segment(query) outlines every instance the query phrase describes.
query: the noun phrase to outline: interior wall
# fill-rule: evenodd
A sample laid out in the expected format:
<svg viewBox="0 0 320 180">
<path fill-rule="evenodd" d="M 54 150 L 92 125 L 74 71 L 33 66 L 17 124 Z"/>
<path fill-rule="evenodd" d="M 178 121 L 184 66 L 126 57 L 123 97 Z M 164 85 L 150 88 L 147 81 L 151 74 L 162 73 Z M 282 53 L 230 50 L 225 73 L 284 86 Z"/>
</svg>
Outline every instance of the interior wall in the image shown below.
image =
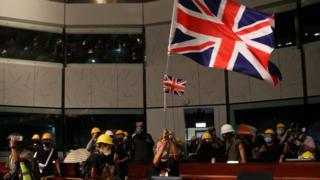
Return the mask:
<svg viewBox="0 0 320 180">
<path fill-rule="evenodd" d="M 147 112 L 147 127 L 148 131 L 156 141 L 161 135 L 163 129 L 166 128 L 175 132 L 176 136 L 177 137 L 183 140 L 187 138 L 186 135 L 185 126 L 185 118 L 184 109 L 186 108 L 180 107 L 178 108 L 168 108 L 166 112 L 164 112 L 163 108 L 156 108 L 148 109 Z M 218 136 L 220 133 L 220 127 L 224 124 L 226 123 L 226 109 L 225 105 L 220 105 L 222 106 L 212 106 L 210 107 L 214 109 L 214 123 Z M 187 107 L 190 108 L 199 108 L 197 107 Z"/>
<path fill-rule="evenodd" d="M 315 42 L 313 43 L 309 43 L 305 45 L 304 46 L 305 50 L 307 75 L 307 79 L 308 95 L 311 96 L 315 96 L 320 95 L 320 79 L 319 81 L 320 73 L 320 42 Z"/>
<path fill-rule="evenodd" d="M 24 1 L 18 0 L 1 0 L 0 3 L 0 17 L 5 18 L 13 19 L 17 19 L 25 21 L 31 21 L 44 23 L 49 24 L 63 24 L 64 20 L 64 5 L 65 4 L 52 1 L 42 0 L 28 0 Z"/>
<path fill-rule="evenodd" d="M 66 97 L 66 107 L 69 108 L 143 108 L 143 99 L 142 64 L 68 64 L 66 71 L 66 79 L 65 83 Z"/>
<path fill-rule="evenodd" d="M 0 58 L 0 105 L 19 106 L 25 106 L 48 107 L 61 107 L 61 92 L 62 88 L 61 85 L 62 65 L 54 63 L 37 62 L 33 61 L 19 60 L 14 60 L 10 59 Z"/>
<path fill-rule="evenodd" d="M 68 26 L 73 25 L 82 25 L 86 26 L 91 25 L 119 25 L 123 26 L 134 25 L 143 25 L 142 16 L 142 5 L 138 3 L 137 4 L 131 3 L 124 3 L 116 4 L 118 3 L 104 4 L 90 4 L 83 3 L 79 4 L 66 4 L 66 23 Z"/>
<path fill-rule="evenodd" d="M 187 80 L 187 89 L 183 97 L 168 95 L 168 100 L 167 102 L 169 106 L 186 106 L 211 104 L 221 104 L 225 103 L 224 76 L 224 72 L 221 70 L 206 68 L 180 55 L 175 55 L 170 57 L 169 68 L 169 75 L 175 75 L 179 78 Z M 163 25 L 146 26 L 146 60 L 147 68 L 146 72 L 147 84 L 147 107 L 163 107 L 162 79 L 163 75 L 166 70 L 167 50 L 170 24 L 165 24 Z"/>
</svg>

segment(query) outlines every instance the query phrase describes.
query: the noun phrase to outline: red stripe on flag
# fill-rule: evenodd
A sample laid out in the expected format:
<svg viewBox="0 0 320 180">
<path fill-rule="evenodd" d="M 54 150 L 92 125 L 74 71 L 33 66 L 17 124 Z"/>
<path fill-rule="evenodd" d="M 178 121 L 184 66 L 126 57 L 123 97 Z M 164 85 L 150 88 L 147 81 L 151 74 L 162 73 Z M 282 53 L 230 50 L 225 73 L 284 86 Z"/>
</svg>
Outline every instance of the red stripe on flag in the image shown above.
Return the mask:
<svg viewBox="0 0 320 180">
<path fill-rule="evenodd" d="M 170 49 L 170 52 L 175 53 L 177 53 L 187 51 L 197 51 L 202 50 L 202 49 L 207 47 L 210 46 L 214 45 L 216 43 L 212 42 L 208 41 L 209 42 L 206 42 L 200 45 L 196 46 L 190 46 L 178 48 L 174 48 Z"/>
</svg>

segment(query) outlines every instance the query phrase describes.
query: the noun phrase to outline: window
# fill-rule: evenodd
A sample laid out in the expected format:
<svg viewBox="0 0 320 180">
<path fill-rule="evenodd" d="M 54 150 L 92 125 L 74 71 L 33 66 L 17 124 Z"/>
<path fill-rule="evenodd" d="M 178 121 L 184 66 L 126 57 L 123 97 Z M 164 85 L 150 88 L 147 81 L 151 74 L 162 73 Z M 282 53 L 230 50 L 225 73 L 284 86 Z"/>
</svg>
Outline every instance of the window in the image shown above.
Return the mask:
<svg viewBox="0 0 320 180">
<path fill-rule="evenodd" d="M 118 34 L 90 35 L 68 34 L 67 47 L 68 63 L 139 63 L 143 62 L 144 56 L 144 39 L 142 34 L 133 34 L 135 35 L 127 34 Z"/>
<path fill-rule="evenodd" d="M 12 133 L 19 133 L 23 135 L 26 141 L 27 145 L 30 145 L 32 135 L 36 133 L 40 135 L 46 132 L 49 132 L 53 134 L 55 144 L 58 149 L 61 149 L 61 140 L 60 135 L 61 137 L 60 129 L 56 128 L 57 123 L 61 122 L 61 115 L 41 114 L 19 113 L 6 113 L 2 112 L 4 113 L 0 113 L 0 119 L 1 117 L 0 126 L 2 127 L 6 127 L 1 129 L 0 134 L 0 150 L 9 150 L 7 137 Z"/>
<path fill-rule="evenodd" d="M 102 131 L 109 130 L 116 130 L 121 129 L 128 132 L 130 136 L 135 130 L 135 122 L 143 120 L 143 115 L 73 115 L 68 117 L 67 118 L 67 123 L 68 131 L 67 138 L 68 136 L 67 145 L 67 149 L 74 149 L 86 147 L 86 146 L 90 139 L 90 132 L 93 127 L 99 127 Z"/>
<path fill-rule="evenodd" d="M 307 119 L 303 119 L 303 105 L 298 105 L 279 107 L 275 107 L 255 109 L 237 110 L 234 112 L 235 118 L 235 123 L 238 125 L 242 123 L 251 125 L 257 128 L 259 132 L 264 132 L 265 129 L 274 128 L 277 123 L 281 122 L 287 125 L 288 128 L 290 124 L 297 124 L 301 127 L 307 127 L 319 120 L 318 110 L 320 106 L 320 104 L 315 104 L 309 105 L 307 109 L 309 114 Z"/>
<path fill-rule="evenodd" d="M 304 37 L 303 41 L 306 43 L 320 40 L 320 23 L 319 18 L 320 20 L 320 12 L 319 14 L 320 8 L 320 3 L 312 5 L 302 8 L 301 17 L 301 18 L 304 34 L 303 38 Z"/>
<path fill-rule="evenodd" d="M 187 139 L 191 139 L 192 136 L 201 137 L 204 132 L 209 128 L 207 127 L 213 127 L 214 125 L 214 109 L 212 108 L 196 108 L 194 109 L 185 109 L 184 114 L 185 112 L 185 117 L 186 131 L 187 135 L 186 136 Z"/>
<path fill-rule="evenodd" d="M 28 30 L 0 26 L 0 57 L 9 58 L 21 59 L 41 61 L 58 62 L 62 62 L 63 58 L 63 47 L 62 34 L 53 33 Z"/>
<path fill-rule="evenodd" d="M 292 46 L 296 45 L 296 40 L 295 21 L 294 22 L 295 15 L 295 11 L 290 11 L 288 12 L 280 13 L 275 15 L 275 33 L 276 47 L 278 48 Z"/>
</svg>

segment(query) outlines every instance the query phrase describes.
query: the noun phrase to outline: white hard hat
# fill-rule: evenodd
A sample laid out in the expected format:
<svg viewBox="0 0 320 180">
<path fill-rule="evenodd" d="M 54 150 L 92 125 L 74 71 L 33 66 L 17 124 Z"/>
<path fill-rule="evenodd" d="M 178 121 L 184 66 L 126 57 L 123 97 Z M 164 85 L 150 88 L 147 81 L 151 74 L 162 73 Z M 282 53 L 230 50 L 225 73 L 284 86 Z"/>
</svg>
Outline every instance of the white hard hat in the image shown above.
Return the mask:
<svg viewBox="0 0 320 180">
<path fill-rule="evenodd" d="M 114 135 L 112 131 L 110 130 L 108 130 L 104 133 L 110 136 L 113 136 Z"/>
<path fill-rule="evenodd" d="M 235 132 L 234 128 L 229 124 L 224 124 L 221 128 L 221 129 L 220 133 L 223 134 L 230 133 L 231 132 Z"/>
</svg>

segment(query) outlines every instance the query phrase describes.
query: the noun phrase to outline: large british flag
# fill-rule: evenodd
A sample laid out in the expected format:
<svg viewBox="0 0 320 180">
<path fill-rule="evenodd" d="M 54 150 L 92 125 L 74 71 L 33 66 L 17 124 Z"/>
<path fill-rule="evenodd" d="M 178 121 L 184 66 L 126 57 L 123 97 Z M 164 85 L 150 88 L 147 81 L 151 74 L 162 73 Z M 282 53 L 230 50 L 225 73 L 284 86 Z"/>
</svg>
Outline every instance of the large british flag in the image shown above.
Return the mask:
<svg viewBox="0 0 320 180">
<path fill-rule="evenodd" d="M 259 12 L 239 4 L 231 0 L 175 0 L 174 9 L 169 42 L 168 54 L 182 54 L 205 66 L 213 68 L 219 68 L 242 73 L 256 78 L 265 80 L 276 85 L 281 79 L 281 74 L 277 67 L 269 61 L 270 56 L 275 46 L 274 37 L 274 19 L 272 15 Z"/>
</svg>

